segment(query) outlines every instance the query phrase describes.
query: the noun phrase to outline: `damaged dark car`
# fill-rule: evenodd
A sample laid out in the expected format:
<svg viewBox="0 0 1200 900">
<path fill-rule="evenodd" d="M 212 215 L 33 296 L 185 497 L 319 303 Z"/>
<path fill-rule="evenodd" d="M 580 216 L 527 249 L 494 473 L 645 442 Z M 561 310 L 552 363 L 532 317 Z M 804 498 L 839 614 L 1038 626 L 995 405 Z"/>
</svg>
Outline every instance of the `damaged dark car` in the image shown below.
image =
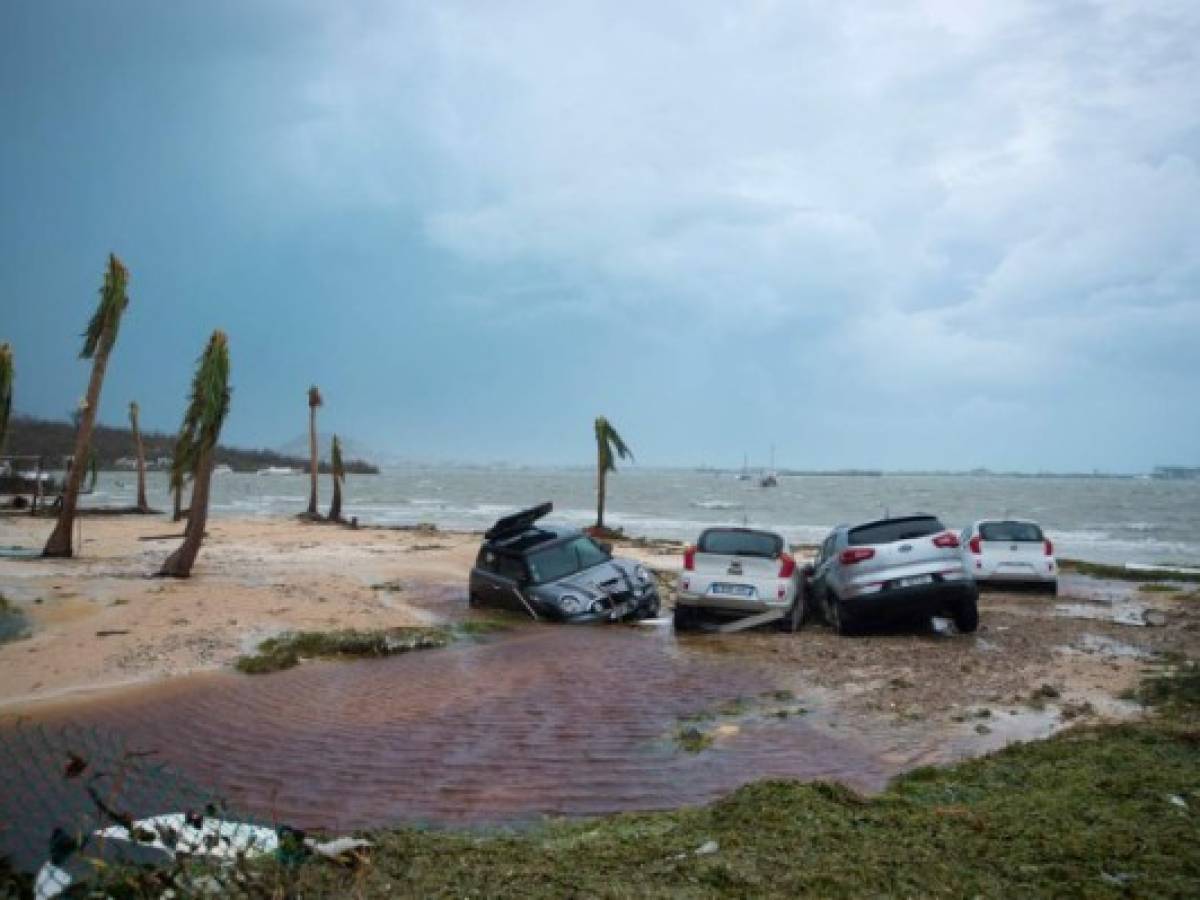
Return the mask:
<svg viewBox="0 0 1200 900">
<path fill-rule="evenodd" d="M 658 616 L 660 601 L 654 577 L 646 567 L 634 560 L 612 557 L 611 548 L 574 528 L 538 524 L 554 507 L 548 502 L 499 519 L 487 532 L 469 577 L 469 601 L 471 606 L 504 609 L 523 613 L 537 620 L 576 622 L 615 621 Z"/>
</svg>

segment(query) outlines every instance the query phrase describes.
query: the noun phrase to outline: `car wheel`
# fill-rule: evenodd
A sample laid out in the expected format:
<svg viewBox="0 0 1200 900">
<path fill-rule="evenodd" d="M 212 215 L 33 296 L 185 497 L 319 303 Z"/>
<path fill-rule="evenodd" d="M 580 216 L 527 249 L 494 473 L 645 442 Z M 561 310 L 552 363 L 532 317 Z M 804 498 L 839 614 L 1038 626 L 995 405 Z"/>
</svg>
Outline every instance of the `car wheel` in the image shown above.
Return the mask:
<svg viewBox="0 0 1200 900">
<path fill-rule="evenodd" d="M 673 626 L 676 631 L 688 631 L 695 629 L 695 618 L 693 612 L 689 609 L 683 607 L 675 606 L 673 613 Z"/>
<path fill-rule="evenodd" d="M 780 620 L 780 629 L 786 632 L 793 633 L 800 631 L 808 614 L 807 593 L 805 585 L 802 581 L 797 589 L 795 601 L 785 617 Z"/>
<path fill-rule="evenodd" d="M 469 591 L 468 596 L 468 606 L 472 608 L 477 608 L 480 604 L 476 594 L 473 592 Z"/>
<path fill-rule="evenodd" d="M 849 635 L 855 633 L 855 623 L 852 616 L 848 611 L 844 603 L 837 596 L 830 595 L 827 604 L 830 616 L 830 624 L 838 635 Z"/>
<path fill-rule="evenodd" d="M 1048 587 L 1048 593 L 1052 596 L 1058 596 L 1058 583 L 1056 579 L 1055 581 L 1050 583 Z"/>
<path fill-rule="evenodd" d="M 960 633 L 967 634 L 973 633 L 977 630 L 979 618 L 977 600 L 973 598 L 966 600 L 960 601 L 954 609 L 953 618 L 956 628 Z"/>
<path fill-rule="evenodd" d="M 649 605 L 644 608 L 641 614 L 641 618 L 650 619 L 658 616 L 661 608 L 659 599 L 655 598 Z"/>
</svg>

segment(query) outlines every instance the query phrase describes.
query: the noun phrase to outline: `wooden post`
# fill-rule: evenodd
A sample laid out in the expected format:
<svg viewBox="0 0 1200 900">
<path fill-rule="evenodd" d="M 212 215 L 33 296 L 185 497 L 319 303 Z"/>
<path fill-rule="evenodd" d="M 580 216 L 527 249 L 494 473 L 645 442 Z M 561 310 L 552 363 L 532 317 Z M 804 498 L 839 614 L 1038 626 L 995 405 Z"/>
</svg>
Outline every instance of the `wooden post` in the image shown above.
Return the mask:
<svg viewBox="0 0 1200 900">
<path fill-rule="evenodd" d="M 31 511 L 31 515 L 36 515 L 39 506 L 42 499 L 42 458 L 39 454 L 37 458 L 35 477 L 35 491 Z"/>
</svg>

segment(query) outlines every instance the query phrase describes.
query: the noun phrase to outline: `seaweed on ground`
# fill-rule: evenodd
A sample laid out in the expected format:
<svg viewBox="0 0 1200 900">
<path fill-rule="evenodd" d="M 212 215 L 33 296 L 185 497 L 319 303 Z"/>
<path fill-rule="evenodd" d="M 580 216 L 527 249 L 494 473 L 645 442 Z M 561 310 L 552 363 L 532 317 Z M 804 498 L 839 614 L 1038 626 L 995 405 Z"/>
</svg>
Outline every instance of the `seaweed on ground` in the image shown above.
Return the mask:
<svg viewBox="0 0 1200 900">
<path fill-rule="evenodd" d="M 442 647 L 452 641 L 452 634 L 446 629 L 418 627 L 407 627 L 363 631 L 350 629 L 327 632 L 288 632 L 262 642 L 255 654 L 240 657 L 234 666 L 245 674 L 263 674 L 293 667 L 303 658 L 330 657 L 381 657 L 414 650 Z"/>
</svg>

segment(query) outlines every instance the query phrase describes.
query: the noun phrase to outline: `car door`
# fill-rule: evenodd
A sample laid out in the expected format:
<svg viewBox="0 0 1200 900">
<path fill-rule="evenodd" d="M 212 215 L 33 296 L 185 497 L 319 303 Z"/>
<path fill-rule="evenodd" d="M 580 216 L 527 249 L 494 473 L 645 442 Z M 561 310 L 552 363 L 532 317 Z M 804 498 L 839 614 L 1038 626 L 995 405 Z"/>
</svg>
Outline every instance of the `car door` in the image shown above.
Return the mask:
<svg viewBox="0 0 1200 900">
<path fill-rule="evenodd" d="M 521 591 L 529 579 L 523 558 L 517 555 L 505 554 L 497 554 L 494 567 L 493 586 L 496 605 L 501 608 L 527 613 Z"/>
<path fill-rule="evenodd" d="M 519 599 L 514 593 L 516 586 L 511 558 L 492 549 L 485 549 L 480 553 L 475 570 L 474 594 L 477 602 L 486 606 L 504 609 L 513 609 L 521 606 Z"/>
<path fill-rule="evenodd" d="M 814 569 L 812 580 L 813 594 L 815 598 L 822 598 L 828 587 L 828 576 L 832 552 L 836 539 L 836 531 L 827 536 L 819 549 L 817 558 L 814 564 Z"/>
</svg>

